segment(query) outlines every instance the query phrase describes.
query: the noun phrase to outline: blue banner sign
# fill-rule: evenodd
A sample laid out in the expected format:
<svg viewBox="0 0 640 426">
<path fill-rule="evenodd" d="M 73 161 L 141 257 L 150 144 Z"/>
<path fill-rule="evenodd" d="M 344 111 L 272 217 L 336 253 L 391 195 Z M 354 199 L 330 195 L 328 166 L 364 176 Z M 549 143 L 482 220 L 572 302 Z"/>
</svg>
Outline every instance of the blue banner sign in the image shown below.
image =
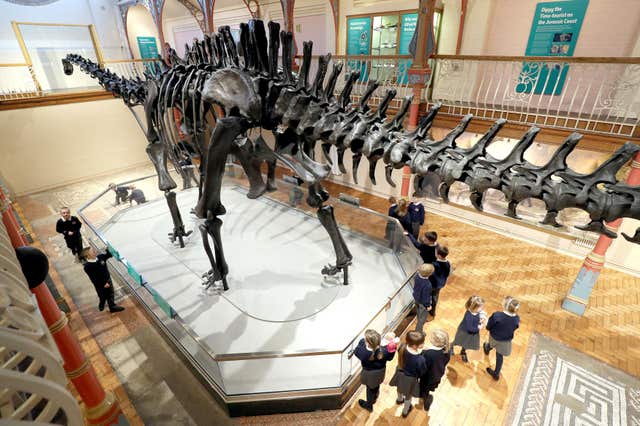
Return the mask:
<svg viewBox="0 0 640 426">
<path fill-rule="evenodd" d="M 360 17 L 358 18 L 349 18 L 347 25 L 347 55 L 370 55 L 371 35 L 371 29 L 372 17 Z M 357 60 L 348 62 L 348 68 L 354 71 L 360 69 L 360 81 L 366 81 L 368 74 L 368 70 L 366 61 L 361 61 Z"/>
<path fill-rule="evenodd" d="M 158 55 L 158 51 L 157 47 L 156 38 L 154 37 L 142 36 L 138 36 L 137 40 L 140 53 L 142 59 L 157 59 Z"/>
<path fill-rule="evenodd" d="M 417 27 L 418 17 L 418 13 L 409 13 L 401 15 L 400 37 L 398 54 L 403 55 L 409 54 L 409 46 Z M 412 66 L 412 60 L 400 60 L 398 66 L 398 84 L 408 84 L 408 77 L 407 70 Z"/>
<path fill-rule="evenodd" d="M 572 56 L 576 45 L 589 0 L 573 0 L 565 1 L 538 3 L 535 12 L 526 50 L 524 56 Z M 551 95 L 557 95 L 561 93 L 568 70 L 568 65 L 535 63 L 524 63 L 516 93 L 529 93 Z"/>
</svg>

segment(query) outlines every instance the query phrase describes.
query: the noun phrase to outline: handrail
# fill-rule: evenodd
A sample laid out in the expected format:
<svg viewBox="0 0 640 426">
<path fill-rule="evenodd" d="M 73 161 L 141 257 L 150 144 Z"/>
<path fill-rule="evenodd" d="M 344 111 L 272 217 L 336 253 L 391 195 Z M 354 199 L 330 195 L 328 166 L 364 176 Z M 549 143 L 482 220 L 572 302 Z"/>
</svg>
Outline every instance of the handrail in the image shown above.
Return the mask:
<svg viewBox="0 0 640 426">
<path fill-rule="evenodd" d="M 29 65 L 30 64 L 24 63 L 0 63 L 0 67 L 28 67 Z"/>
<path fill-rule="evenodd" d="M 628 64 L 640 64 L 640 57 L 578 57 L 556 56 L 498 56 L 476 55 L 432 55 L 430 59 L 465 60 L 490 61 L 511 62 L 509 61 L 522 62 L 555 62 L 578 63 L 605 63 Z"/>
<path fill-rule="evenodd" d="M 294 357 L 329 355 L 343 354 L 361 335 L 387 306 L 411 281 L 416 272 L 414 270 L 403 282 L 399 287 L 391 296 L 387 296 L 387 300 L 382 306 L 368 322 L 342 350 L 335 350 L 305 349 L 287 352 L 277 351 L 272 351 L 249 353 L 216 354 L 209 346 L 192 333 L 190 327 L 183 323 L 178 315 L 177 321 L 202 349 L 211 355 L 214 360 L 221 361 Z M 78 215 L 94 234 L 101 240 L 103 244 L 107 243 L 103 236 L 87 218 L 83 211 L 88 207 L 111 190 L 106 188 L 83 204 L 77 210 Z M 397 224 L 399 230 L 401 227 L 399 221 L 394 218 L 390 218 L 377 211 L 362 207 L 357 208 L 374 215 L 383 217 L 388 220 L 394 220 Z M 124 185 L 155 177 L 157 176 L 154 174 L 118 183 L 117 185 Z M 336 199 L 337 204 L 344 204 L 354 208 L 353 206 Z M 407 247 L 413 248 L 413 244 L 408 244 Z"/>
<path fill-rule="evenodd" d="M 144 59 L 131 59 L 111 60 L 107 60 L 103 61 L 103 64 L 124 63 L 137 63 L 142 62 L 140 63 L 151 62 L 158 62 L 161 60 L 157 58 L 146 58 Z"/>
<path fill-rule="evenodd" d="M 404 55 L 360 55 L 338 54 L 332 54 L 330 59 L 356 59 L 365 60 L 388 59 L 413 59 L 413 56 L 408 54 Z M 315 59 L 325 55 L 312 55 L 311 58 Z M 295 58 L 297 59 L 301 59 L 304 57 L 301 55 L 296 55 Z"/>
</svg>

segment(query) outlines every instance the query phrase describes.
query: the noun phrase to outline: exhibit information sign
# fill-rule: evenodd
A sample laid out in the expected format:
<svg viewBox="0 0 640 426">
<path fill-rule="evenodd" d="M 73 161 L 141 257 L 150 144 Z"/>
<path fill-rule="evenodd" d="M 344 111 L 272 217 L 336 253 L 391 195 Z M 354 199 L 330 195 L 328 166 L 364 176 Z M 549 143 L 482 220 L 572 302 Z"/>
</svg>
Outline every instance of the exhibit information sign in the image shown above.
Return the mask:
<svg viewBox="0 0 640 426">
<path fill-rule="evenodd" d="M 157 59 L 158 55 L 158 51 L 155 37 L 139 36 L 138 35 L 137 40 L 140 53 L 142 59 Z"/>
<path fill-rule="evenodd" d="M 370 55 L 371 33 L 371 29 L 372 17 L 359 17 L 357 18 L 349 18 L 347 25 L 347 55 Z M 366 61 L 349 61 L 348 67 L 354 70 L 360 69 L 361 74 L 360 81 L 365 81 L 367 78 L 368 70 Z"/>
<path fill-rule="evenodd" d="M 142 59 L 158 59 L 158 51 L 155 37 L 142 36 L 138 36 L 137 40 L 140 53 Z M 150 63 L 144 63 L 145 67 L 153 75 L 154 71 Z"/>
<path fill-rule="evenodd" d="M 526 50 L 524 56 L 572 56 L 585 15 L 589 0 L 574 0 L 566 1 L 538 3 L 535 12 Z M 567 64 L 563 65 L 555 64 L 549 66 L 538 63 L 525 63 L 520 77 L 520 81 L 515 91 L 519 93 L 531 93 L 532 87 L 534 94 L 557 95 L 561 93 L 569 68 Z"/>
<path fill-rule="evenodd" d="M 418 17 L 418 13 L 409 13 L 401 15 L 401 22 L 399 46 L 398 55 L 405 55 L 409 54 L 409 46 L 417 27 Z M 407 70 L 412 66 L 412 60 L 400 60 L 398 66 L 398 84 L 408 84 L 408 77 Z"/>
</svg>

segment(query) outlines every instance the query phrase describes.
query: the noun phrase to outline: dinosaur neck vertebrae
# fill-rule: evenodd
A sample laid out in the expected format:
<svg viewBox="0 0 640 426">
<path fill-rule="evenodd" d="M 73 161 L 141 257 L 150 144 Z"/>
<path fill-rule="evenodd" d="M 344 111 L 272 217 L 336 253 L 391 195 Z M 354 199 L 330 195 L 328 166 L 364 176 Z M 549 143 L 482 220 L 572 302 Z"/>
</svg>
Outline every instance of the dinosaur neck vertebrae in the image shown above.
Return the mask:
<svg viewBox="0 0 640 426">
<path fill-rule="evenodd" d="M 212 267 L 207 277 L 208 282 L 222 280 L 225 288 L 227 269 L 219 233 L 224 208 L 220 199 L 220 186 L 227 154 L 233 154 L 245 169 L 250 184 L 249 197 L 254 198 L 275 189 L 275 169 L 277 160 L 290 168 L 309 187 L 308 204 L 318 209 L 318 217 L 329 233 L 336 253 L 336 263 L 324 269 L 325 273 L 345 272 L 352 259 L 335 222 L 331 206 L 324 204 L 330 196 L 320 184 L 328 175 L 331 164 L 329 153 L 331 146 L 336 146 L 339 168 L 346 173 L 343 158 L 346 151 L 351 150 L 353 179 L 357 181 L 357 171 L 363 156 L 369 160 L 369 176 L 374 184 L 377 162 L 384 162 L 386 179 L 393 187 L 392 171 L 408 165 L 415 176 L 436 173 L 441 179 L 440 194 L 446 202 L 450 186 L 456 181 L 469 185 L 472 205 L 482 211 L 483 196 L 488 189 L 501 190 L 509 203 L 507 215 L 516 218 L 517 204 L 527 198 L 541 199 L 548 210 L 543 223 L 558 226 L 556 216 L 560 210 L 571 207 L 582 209 L 589 213 L 592 222 L 580 228 L 605 234 L 613 238 L 615 234 L 603 224 L 625 216 L 640 219 L 640 189 L 616 181 L 616 174 L 640 148 L 628 142 L 590 174 L 579 174 L 569 169 L 566 160 L 582 136 L 576 133 L 570 135 L 544 166 L 537 166 L 525 160 L 524 155 L 540 130 L 535 127 L 530 128 L 504 159 L 493 158 L 486 150 L 506 121 L 499 119 L 473 147 L 464 149 L 456 145 L 456 140 L 465 130 L 472 118 L 469 114 L 441 141 L 433 141 L 428 132 L 441 105 L 435 104 L 413 132 L 403 131 L 403 123 L 412 99 L 405 97 L 393 118 L 387 118 L 387 110 L 397 91 L 388 89 L 374 112 L 367 105 L 380 83 L 370 80 L 357 106 L 351 104 L 351 93 L 360 76 L 360 71 L 346 72 L 345 84 L 337 98 L 333 95 L 344 64 L 331 62 L 331 55 L 320 56 L 313 82 L 308 81 L 312 57 L 312 42 L 304 42 L 302 65 L 298 73 L 292 73 L 293 39 L 291 32 L 281 32 L 278 23 L 268 23 L 268 36 L 262 21 L 254 20 L 242 25 L 238 50 L 228 27 L 221 27 L 219 31 L 187 47 L 185 58 L 172 57 L 172 66 L 133 80 L 120 77 L 77 55 L 70 55 L 64 60 L 65 72 L 70 73 L 74 63 L 97 79 L 104 88 L 123 98 L 128 106 L 143 104 L 147 121 L 146 133 L 151 146 L 172 149 L 179 141 L 174 114 L 177 109 L 182 119 L 182 131 L 200 158 L 201 182 L 199 200 L 194 212 L 206 221 L 201 229 Z M 165 172 L 166 154 L 159 152 L 152 157 L 164 189 L 172 189 Z M 275 146 L 270 148 L 260 136 L 253 139 L 244 136 L 251 128 L 260 128 L 274 132 Z M 210 123 L 205 117 L 210 113 L 217 117 L 210 140 L 204 140 Z M 325 158 L 324 164 L 315 160 L 316 144 Z M 262 162 L 268 163 L 266 181 L 259 168 Z M 624 236 L 631 241 L 640 243 L 640 230 L 634 237 Z M 214 251 L 208 246 L 207 234 L 214 240 Z M 215 114 L 218 106 L 224 114 Z M 280 52 L 282 66 L 278 66 Z"/>
</svg>

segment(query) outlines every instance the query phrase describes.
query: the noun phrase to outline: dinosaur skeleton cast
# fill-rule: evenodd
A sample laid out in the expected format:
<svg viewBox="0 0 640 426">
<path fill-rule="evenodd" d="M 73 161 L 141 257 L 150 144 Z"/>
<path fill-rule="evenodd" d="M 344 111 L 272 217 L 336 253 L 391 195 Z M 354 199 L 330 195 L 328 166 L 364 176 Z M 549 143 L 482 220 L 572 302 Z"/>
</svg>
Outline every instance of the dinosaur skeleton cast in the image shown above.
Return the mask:
<svg viewBox="0 0 640 426">
<path fill-rule="evenodd" d="M 298 73 L 292 73 L 293 38 L 291 32 L 280 32 L 279 23 L 269 22 L 267 32 L 261 20 L 240 24 L 240 43 L 236 45 L 227 26 L 188 47 L 185 58 L 172 57 L 172 67 L 145 74 L 145 80 L 120 77 L 77 55 L 68 55 L 63 61 L 65 72 L 71 74 L 74 64 L 97 79 L 103 87 L 123 99 L 128 106 L 143 105 L 147 123 L 148 153 L 158 173 L 160 189 L 165 191 L 174 222 L 174 235 L 185 236 L 184 229 L 172 190 L 176 186 L 166 169 L 167 154 L 179 140 L 173 113 L 178 110 L 183 120 L 182 131 L 200 157 L 199 199 L 193 212 L 204 221 L 200 228 L 204 246 L 212 267 L 204 278 L 208 285 L 221 281 L 226 291 L 228 268 L 224 254 L 220 231 L 225 210 L 220 198 L 222 180 L 228 155 L 232 154 L 241 163 L 249 182 L 248 198 L 255 198 L 275 189 L 275 174 L 277 161 L 291 169 L 308 188 L 307 203 L 317 210 L 318 219 L 329 234 L 336 256 L 335 263 L 325 267 L 321 273 L 331 275 L 342 271 L 345 285 L 352 256 L 339 231 L 331 205 L 325 204 L 330 196 L 320 183 L 329 173 L 332 163 L 328 154 L 332 146 L 336 147 L 340 171 L 346 172 L 343 160 L 348 148 L 352 154 L 352 171 L 354 180 L 363 155 L 369 162 L 369 176 L 374 185 L 377 162 L 384 161 L 386 179 L 393 188 L 392 171 L 407 166 L 419 177 L 433 171 L 441 178 L 440 195 L 447 202 L 450 185 L 457 181 L 469 185 L 473 207 L 482 211 L 483 197 L 488 189 L 501 190 L 509 203 L 506 215 L 517 218 L 517 204 L 530 197 L 544 201 L 548 213 L 542 223 L 559 226 L 555 216 L 563 209 L 574 206 L 588 212 L 592 222 L 580 228 L 616 237 L 603 223 L 624 217 L 640 218 L 640 189 L 618 182 L 614 176 L 640 148 L 630 143 L 624 145 L 591 174 L 578 174 L 567 167 L 566 160 L 581 138 L 579 134 L 571 134 L 544 166 L 537 166 L 525 161 L 524 154 L 539 132 L 539 128 L 531 127 L 504 159 L 491 157 L 486 150 L 506 121 L 499 119 L 472 148 L 460 148 L 455 141 L 465 130 L 472 118 L 469 114 L 441 141 L 433 141 L 428 132 L 441 105 L 435 104 L 413 132 L 403 130 L 403 123 L 412 99 L 406 96 L 394 117 L 388 119 L 386 112 L 396 94 L 395 90 L 387 90 L 375 112 L 367 104 L 380 85 L 371 79 L 356 106 L 351 104 L 351 93 L 360 76 L 359 71 L 345 73 L 344 86 L 336 99 L 334 91 L 344 65 L 334 62 L 328 75 L 331 55 L 320 56 L 313 82 L 309 81 L 313 42 L 304 42 L 302 64 Z M 255 127 L 274 132 L 275 145 L 272 150 L 261 136 L 249 137 L 247 132 Z M 325 162 L 316 161 L 315 154 L 318 142 Z M 640 243 L 640 230 L 632 237 L 624 235 L 629 241 Z M 267 167 L 266 180 L 261 171 L 263 162 Z M 215 117 L 215 125 L 210 125 L 209 116 Z M 280 52 L 282 66 L 278 66 Z"/>
</svg>

